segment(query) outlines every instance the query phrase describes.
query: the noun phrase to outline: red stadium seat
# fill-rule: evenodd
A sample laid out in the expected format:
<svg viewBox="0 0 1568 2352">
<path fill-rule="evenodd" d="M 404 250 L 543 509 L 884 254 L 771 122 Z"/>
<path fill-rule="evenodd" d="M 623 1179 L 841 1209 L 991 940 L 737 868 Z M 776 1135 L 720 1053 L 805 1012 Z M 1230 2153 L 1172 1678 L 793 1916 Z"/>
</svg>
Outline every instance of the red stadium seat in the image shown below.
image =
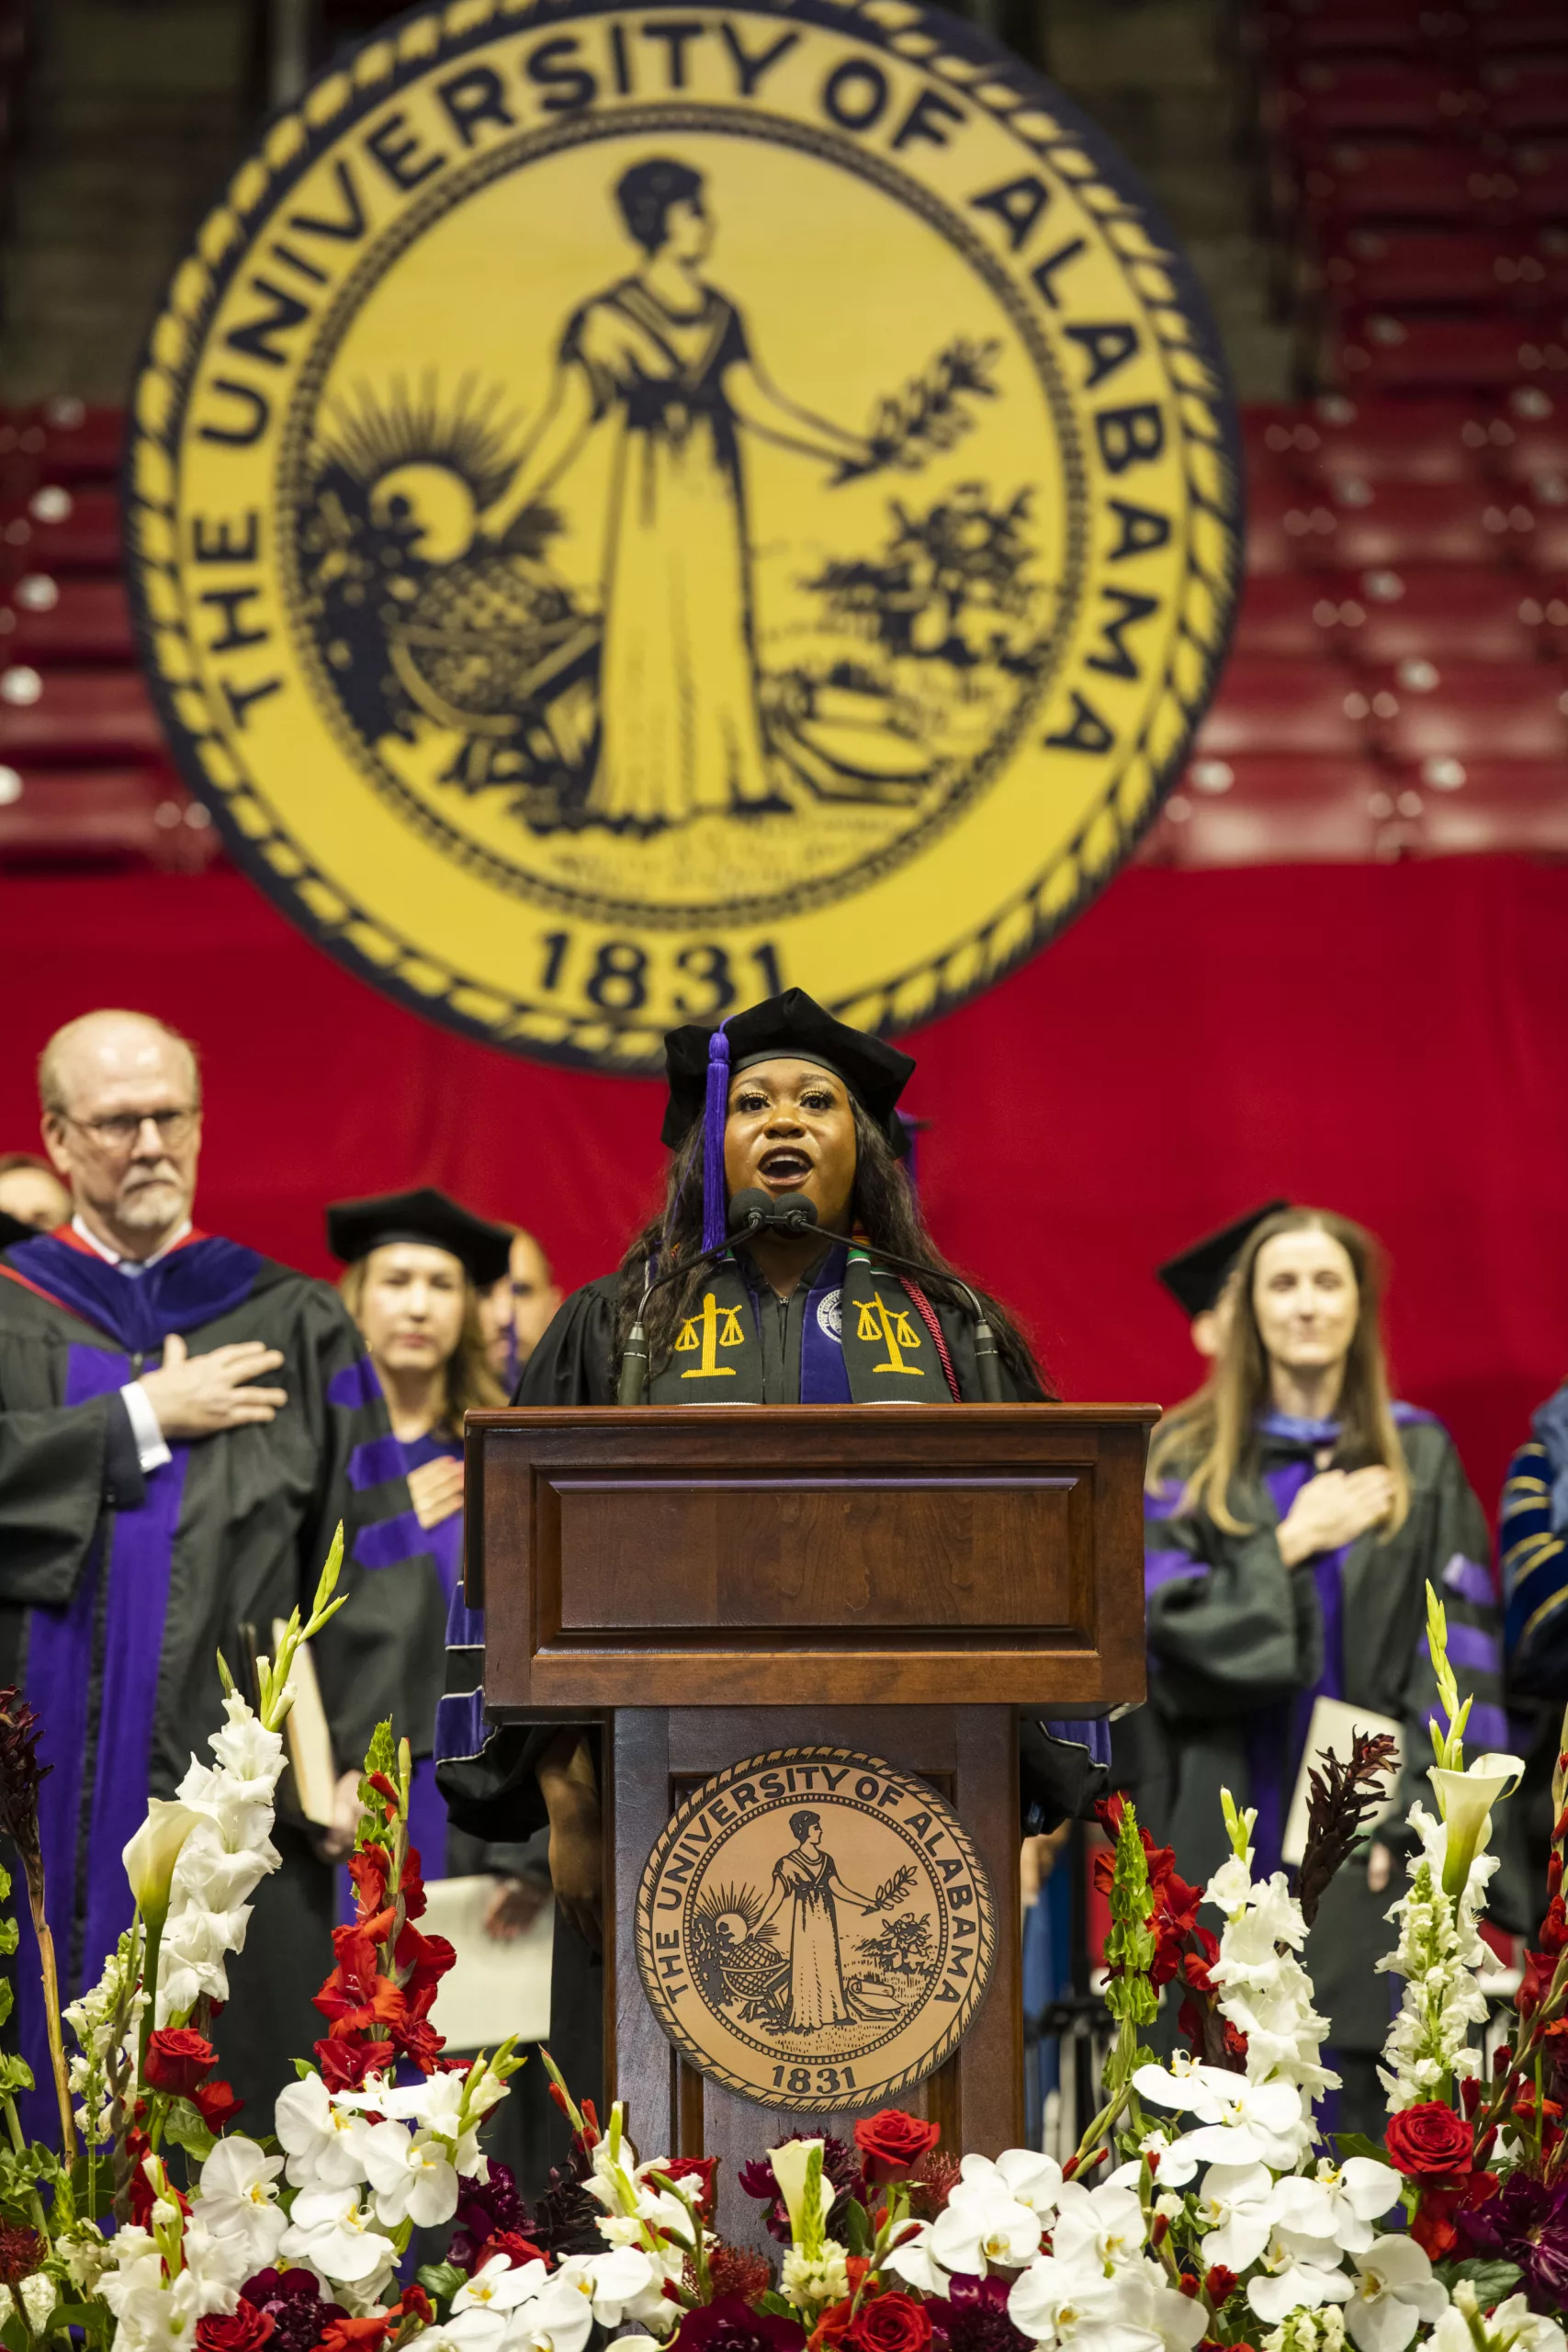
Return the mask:
<svg viewBox="0 0 1568 2352">
<path fill-rule="evenodd" d="M 161 758 L 165 755 L 163 733 L 140 671 L 130 668 L 39 671 L 27 663 L 0 669 L 0 763 L 20 767 L 31 763 L 74 763 Z"/>
<path fill-rule="evenodd" d="M 1471 0 L 1466 37 L 1468 45 L 1475 55 L 1498 55 L 1513 51 L 1549 51 L 1568 47 L 1568 22 L 1559 0 L 1515 0 L 1515 4 L 1490 8 L 1477 0 Z"/>
<path fill-rule="evenodd" d="M 1438 62 L 1410 58 L 1312 58 L 1294 64 L 1282 85 L 1269 92 L 1265 104 L 1265 122 L 1292 139 L 1315 141 L 1383 133 L 1446 139 L 1471 130 L 1485 116 L 1486 99 L 1459 69 Z M 1517 70 L 1509 63 L 1491 69 L 1497 75 L 1509 75 Z"/>
<path fill-rule="evenodd" d="M 1445 759 L 1568 760 L 1568 670 L 1555 662 L 1496 664 L 1416 659 L 1366 675 L 1372 715 L 1389 757 L 1406 763 Z"/>
<path fill-rule="evenodd" d="M 1490 419 L 1483 401 L 1474 399 L 1355 399 L 1335 392 L 1307 403 L 1253 404 L 1243 410 L 1244 432 L 1269 463 L 1305 481 L 1318 482 L 1344 474 L 1367 481 L 1472 481 L 1486 460 Z"/>
<path fill-rule="evenodd" d="M 1527 581 L 1528 601 L 1537 608 L 1543 643 L 1561 658 L 1568 659 L 1568 575 L 1556 578 L 1534 578 Z"/>
<path fill-rule="evenodd" d="M 1568 337 L 1556 315 L 1536 319 L 1501 314 L 1476 317 L 1376 312 L 1348 317 L 1344 322 L 1334 366 L 1346 388 L 1393 391 L 1449 390 L 1459 386 L 1495 391 L 1532 379 L 1568 389 Z"/>
<path fill-rule="evenodd" d="M 107 486 L 73 490 L 48 482 L 33 492 L 24 503 L 0 510 L 0 569 L 12 575 L 23 571 L 117 571 L 122 557 L 118 492 Z"/>
<path fill-rule="evenodd" d="M 1419 847 L 1423 854 L 1499 854 L 1568 856 L 1568 781 L 1561 760 L 1532 761 L 1450 756 L 1435 758 L 1393 771 L 1397 793 L 1419 798 Z"/>
<path fill-rule="evenodd" d="M 1239 608 L 1232 649 L 1235 658 L 1257 655 L 1314 660 L 1332 649 L 1339 610 L 1331 582 L 1314 572 L 1292 571 L 1248 577 Z"/>
<path fill-rule="evenodd" d="M 1517 387 L 1500 405 L 1488 424 L 1488 442 L 1495 469 L 1513 480 L 1526 481 L 1544 473 L 1568 473 L 1568 392 L 1554 396 L 1542 387 Z"/>
<path fill-rule="evenodd" d="M 1329 506 L 1287 476 L 1265 473 L 1249 478 L 1247 494 L 1247 568 L 1249 575 L 1278 575 L 1313 563 L 1309 543 L 1314 536 L 1325 539 L 1335 531 L 1335 517 Z"/>
<path fill-rule="evenodd" d="M 1554 573 L 1568 571 L 1568 474 L 1551 473 L 1534 477 L 1526 492 L 1532 523 L 1521 539 L 1521 551 L 1525 560 L 1538 571 Z"/>
<path fill-rule="evenodd" d="M 1511 148 L 1508 165 L 1517 189 L 1515 210 L 1520 220 L 1568 224 L 1568 140 L 1524 143 Z"/>
<path fill-rule="evenodd" d="M 61 398 L 33 408 L 0 410 L 0 467 L 18 461 L 33 469 L 38 478 L 68 484 L 91 480 L 111 482 L 117 478 L 123 453 L 125 412 L 120 407 L 91 406 L 73 398 Z"/>
<path fill-rule="evenodd" d="M 1324 492 L 1332 502 L 1332 528 L 1303 537 L 1302 560 L 1325 567 L 1359 571 L 1375 567 L 1451 563 L 1486 566 L 1510 551 L 1514 526 L 1528 524 L 1529 510 L 1517 494 L 1479 482 L 1370 482 L 1348 476 L 1336 478 Z"/>
<path fill-rule="evenodd" d="M 153 766 L 116 766 L 81 770 L 0 766 L 0 871 L 21 867 L 150 864 L 166 870 L 197 872 L 211 863 L 220 846 L 205 808 L 193 802 L 168 771 Z"/>
<path fill-rule="evenodd" d="M 1167 803 L 1156 836 L 1155 856 L 1185 868 L 1288 862 L 1368 862 L 1382 854 L 1377 808 L 1389 798 L 1380 770 L 1366 759 L 1267 753 L 1198 754 Z"/>
<path fill-rule="evenodd" d="M 45 573 L 26 573 L 0 598 L 0 662 L 39 663 L 128 662 L 135 658 L 135 642 L 125 586 L 118 578 L 69 577 L 58 582 Z"/>
<path fill-rule="evenodd" d="M 1359 221 L 1450 222 L 1467 227 L 1506 227 L 1529 209 L 1512 155 L 1506 164 L 1461 142 L 1419 144 L 1390 141 L 1336 142 L 1302 158 L 1302 202 L 1322 241 L 1327 243 Z M 1552 211 L 1537 209 L 1534 217 L 1551 219 Z M 1542 164 L 1543 185 L 1551 175 Z"/>
<path fill-rule="evenodd" d="M 1338 642 L 1359 662 L 1386 664 L 1417 657 L 1432 661 L 1524 662 L 1535 660 L 1542 650 L 1544 615 L 1537 583 L 1521 574 L 1499 568 L 1469 568 L 1455 566 L 1370 568 L 1342 587 L 1336 608 Z"/>
<path fill-rule="evenodd" d="M 1482 78 L 1491 126 L 1507 137 L 1568 132 L 1568 58 L 1522 56 L 1492 61 L 1484 69 Z"/>
<path fill-rule="evenodd" d="M 1562 300 L 1558 256 L 1534 249 L 1538 241 L 1559 232 L 1516 232 L 1364 227 L 1349 231 L 1322 262 L 1318 274 L 1324 292 L 1336 308 L 1366 309 L 1467 305 L 1533 310 Z"/>
<path fill-rule="evenodd" d="M 1201 724 L 1195 744 L 1196 756 L 1229 759 L 1236 752 L 1289 752 L 1355 758 L 1368 751 L 1369 698 L 1354 676 L 1336 663 L 1307 662 L 1274 656 L 1236 656 L 1224 672 L 1217 698 Z"/>
<path fill-rule="evenodd" d="M 1301 0 L 1285 0 L 1262 11 L 1259 30 L 1262 46 L 1276 57 L 1303 57 L 1315 54 L 1351 55 L 1360 52 L 1420 57 L 1464 49 L 1470 34 L 1466 15 L 1457 7 L 1430 5 L 1430 0 L 1373 0 L 1359 8 L 1347 0 L 1318 0 L 1318 5 L 1301 5 Z"/>
</svg>

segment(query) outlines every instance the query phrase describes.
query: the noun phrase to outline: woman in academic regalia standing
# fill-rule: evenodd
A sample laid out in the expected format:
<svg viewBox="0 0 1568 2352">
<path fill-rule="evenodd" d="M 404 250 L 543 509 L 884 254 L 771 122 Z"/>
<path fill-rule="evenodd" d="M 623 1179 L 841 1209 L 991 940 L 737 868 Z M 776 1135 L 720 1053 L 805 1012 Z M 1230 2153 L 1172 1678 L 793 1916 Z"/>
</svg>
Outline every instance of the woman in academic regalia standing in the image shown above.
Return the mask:
<svg viewBox="0 0 1568 2352">
<path fill-rule="evenodd" d="M 649 1402 L 839 1403 L 983 1401 L 974 1311 L 929 1236 L 900 1164 L 908 1146 L 895 1106 L 915 1064 L 893 1046 L 840 1023 L 796 989 L 730 1018 L 717 1033 L 689 1024 L 666 1037 L 670 1096 L 662 1136 L 673 1152 L 663 1210 L 634 1241 L 617 1271 L 570 1295 L 528 1363 L 515 1400 L 522 1406 L 614 1405 L 627 1342 L 639 1319 L 648 1338 Z M 442 1782 L 455 1820 L 486 1836 L 518 1836 L 520 1824 L 548 1818 L 558 1922 L 552 2047 L 570 2081 L 591 2091 L 601 2070 L 602 1966 L 599 1962 L 601 1861 L 597 1770 L 589 1734 L 553 1725 L 491 1727 L 483 1721 L 481 1625 L 459 1603 L 449 1635 L 451 1661 L 438 1740 Z M 1102 1783 L 1109 1749 L 1100 1725 L 1021 1725 L 1026 1795 L 1048 1819 L 1077 1809 Z M 761 1234 L 645 1295 L 649 1280 L 723 1240 L 729 1200 L 744 1191 L 811 1203 L 818 1227 L 852 1238 L 851 1247 L 813 1235 Z M 1040 1399 L 1047 1391 L 1025 1338 L 996 1301 L 976 1295 L 996 1340 L 998 1385 L 1004 1401 Z M 880 1251 L 914 1261 L 920 1273 L 905 1275 L 879 1260 Z"/>
<path fill-rule="evenodd" d="M 1255 1873 L 1273 1871 L 1316 1697 L 1340 1699 L 1398 1723 L 1406 1761 L 1397 1805 L 1368 1854 L 1351 1857 L 1324 1900 L 1307 1951 L 1320 2005 L 1331 2017 L 1330 2063 L 1344 2077 L 1338 2128 L 1374 2130 L 1383 2107 L 1373 2067 L 1391 2018 L 1391 1979 L 1373 1964 L 1394 1942 L 1384 1915 L 1404 1884 L 1393 1871 L 1407 1804 L 1423 1796 L 1437 1688 L 1425 1634 L 1427 1581 L 1448 1609 L 1450 1658 L 1473 1703 L 1466 1736 L 1470 1751 L 1508 1748 L 1484 1519 L 1448 1433 L 1431 1415 L 1390 1399 L 1380 1328 L 1378 1253 L 1370 1235 L 1326 1212 L 1288 1208 L 1258 1223 L 1237 1258 L 1228 1321 L 1211 1380 L 1156 1430 L 1147 1484 L 1167 1507 L 1148 1522 L 1145 1579 L 1151 1718 L 1163 1751 L 1156 1833 L 1174 1845 L 1183 1874 L 1201 1884 L 1228 1853 L 1219 1792 L 1257 1808 Z M 1506 1864 L 1493 1886 L 1492 1917 L 1523 1928 L 1528 1902 L 1506 1816 L 1495 1838 Z"/>
</svg>

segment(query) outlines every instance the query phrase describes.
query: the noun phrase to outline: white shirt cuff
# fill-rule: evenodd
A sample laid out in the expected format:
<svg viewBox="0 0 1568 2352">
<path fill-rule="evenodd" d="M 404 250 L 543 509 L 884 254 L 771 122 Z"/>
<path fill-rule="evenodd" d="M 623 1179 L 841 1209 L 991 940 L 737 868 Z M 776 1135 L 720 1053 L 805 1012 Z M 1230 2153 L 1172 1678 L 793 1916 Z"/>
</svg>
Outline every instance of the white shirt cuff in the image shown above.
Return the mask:
<svg viewBox="0 0 1568 2352">
<path fill-rule="evenodd" d="M 131 1382 L 120 1390 L 138 1450 L 140 1466 L 143 1475 L 169 1462 L 172 1456 L 162 1432 L 154 1408 L 141 1382 Z"/>
</svg>

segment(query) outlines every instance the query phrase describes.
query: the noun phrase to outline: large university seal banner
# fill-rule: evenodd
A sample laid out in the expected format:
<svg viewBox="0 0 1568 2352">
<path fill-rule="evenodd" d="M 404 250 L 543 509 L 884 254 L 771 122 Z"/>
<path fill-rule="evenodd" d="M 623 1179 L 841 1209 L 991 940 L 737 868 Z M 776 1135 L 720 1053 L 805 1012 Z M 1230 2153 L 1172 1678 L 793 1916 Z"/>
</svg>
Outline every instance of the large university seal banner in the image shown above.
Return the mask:
<svg viewBox="0 0 1568 2352">
<path fill-rule="evenodd" d="M 764 2106 L 816 2112 L 876 2106 L 922 2080 L 957 2048 L 985 1992 L 996 1950 L 996 1919 L 987 1876 L 956 1815 L 927 1783 L 871 1756 L 829 1747 L 779 1749 L 740 1762 L 700 1786 L 682 1805 L 649 1860 L 637 1900 L 637 1961 L 648 1997 L 664 2030 L 694 2065 Z"/>
<path fill-rule="evenodd" d="M 1173 777 L 1213 682 L 1235 599 L 1239 491 L 1224 371 L 1193 281 L 1124 166 L 1064 100 L 966 26 L 899 0 L 716 7 L 454 0 L 369 40 L 271 127 L 177 273 L 135 393 L 129 534 L 147 660 L 179 755 L 242 863 L 300 923 L 383 989 L 497 1045 L 616 1069 L 657 1067 L 661 1032 L 799 982 L 859 1024 L 895 1032 L 964 999 L 1039 946 L 1116 870 Z"/>
</svg>

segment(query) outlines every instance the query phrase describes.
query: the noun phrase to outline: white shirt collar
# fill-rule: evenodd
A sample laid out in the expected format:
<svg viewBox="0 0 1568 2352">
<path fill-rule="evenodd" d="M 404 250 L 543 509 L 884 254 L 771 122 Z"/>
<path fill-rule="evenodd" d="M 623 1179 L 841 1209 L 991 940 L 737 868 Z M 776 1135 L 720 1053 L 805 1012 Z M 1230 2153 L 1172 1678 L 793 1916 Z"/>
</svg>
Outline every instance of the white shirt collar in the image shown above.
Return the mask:
<svg viewBox="0 0 1568 2352">
<path fill-rule="evenodd" d="M 105 1262 L 117 1267 L 125 1262 L 124 1255 L 102 1240 L 89 1229 L 80 1216 L 76 1215 L 72 1217 L 72 1230 L 88 1245 Z M 192 1231 L 191 1221 L 187 1218 L 161 1248 L 146 1260 L 134 1261 L 139 1270 L 158 1262 Z"/>
</svg>

